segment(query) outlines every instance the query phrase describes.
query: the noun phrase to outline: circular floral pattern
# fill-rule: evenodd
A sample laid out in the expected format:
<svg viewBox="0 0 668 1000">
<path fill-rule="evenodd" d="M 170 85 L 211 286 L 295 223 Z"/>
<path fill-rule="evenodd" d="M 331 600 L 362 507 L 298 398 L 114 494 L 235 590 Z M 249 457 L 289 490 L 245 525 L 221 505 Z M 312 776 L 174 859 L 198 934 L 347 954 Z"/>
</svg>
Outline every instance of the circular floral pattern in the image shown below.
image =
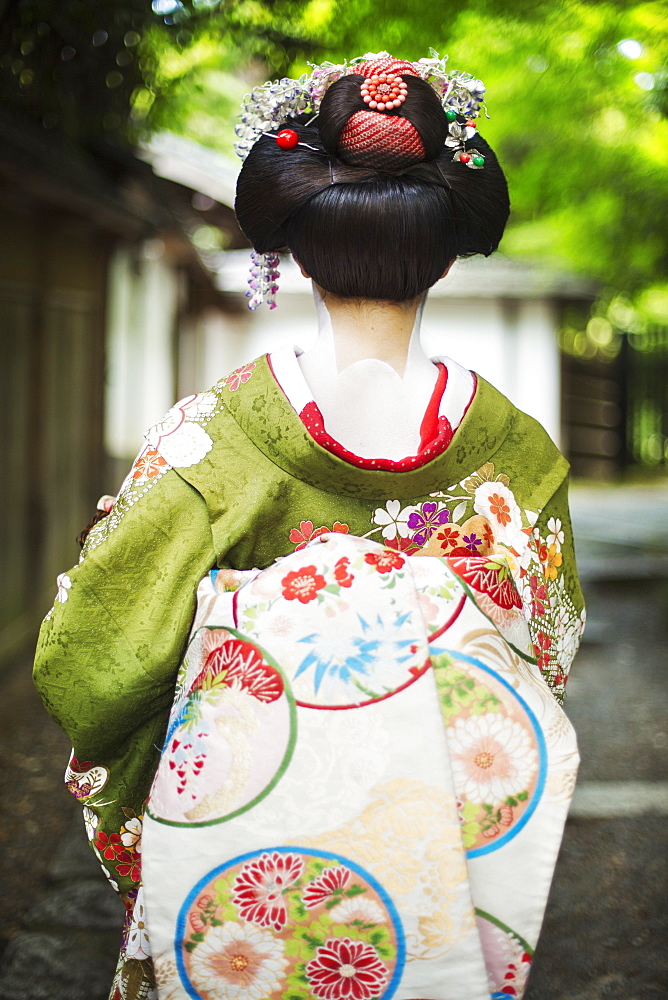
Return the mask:
<svg viewBox="0 0 668 1000">
<path fill-rule="evenodd" d="M 497 674 L 479 661 L 465 655 L 435 654 L 432 659 L 442 713 L 444 717 L 454 785 L 458 798 L 463 843 L 471 857 L 495 851 L 519 832 L 534 811 L 541 797 L 545 782 L 547 764 L 545 739 L 535 716 L 524 700 Z"/>
<path fill-rule="evenodd" d="M 179 825 L 204 825 L 220 822 L 250 808 L 269 793 L 286 769 L 294 748 L 296 729 L 294 698 L 280 669 L 258 646 L 227 629 L 203 627 L 195 633 L 183 665 L 179 693 L 172 710 L 165 744 L 149 799 L 148 810 L 152 817 L 162 822 Z"/>
<path fill-rule="evenodd" d="M 281 1000 L 292 993 L 303 996 L 305 986 L 317 1000 L 371 1000 L 382 995 L 389 1000 L 398 984 L 405 959 L 405 944 L 396 908 L 373 877 L 351 861 L 331 853 L 279 847 L 236 858 L 209 873 L 188 895 L 177 920 L 176 955 L 179 974 L 189 995 L 207 1000 Z"/>
</svg>

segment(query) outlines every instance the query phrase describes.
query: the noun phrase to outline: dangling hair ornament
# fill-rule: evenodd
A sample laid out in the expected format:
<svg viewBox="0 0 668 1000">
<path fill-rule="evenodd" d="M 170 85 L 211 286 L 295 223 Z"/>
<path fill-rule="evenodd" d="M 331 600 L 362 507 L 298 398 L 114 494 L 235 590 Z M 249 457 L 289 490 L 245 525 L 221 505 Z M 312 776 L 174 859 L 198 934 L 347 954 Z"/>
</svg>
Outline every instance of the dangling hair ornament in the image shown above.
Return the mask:
<svg viewBox="0 0 668 1000">
<path fill-rule="evenodd" d="M 484 108 L 485 85 L 466 72 L 447 72 L 447 59 L 430 48 L 430 56 L 411 63 L 396 60 L 386 52 L 369 53 L 338 65 L 328 62 L 318 65 L 311 64 L 312 72 L 295 79 L 286 78 L 255 87 L 241 104 L 241 122 L 236 127 L 235 151 L 243 161 L 261 135 L 269 136 L 287 153 L 298 146 L 316 149 L 299 140 L 298 132 L 285 125 L 288 119 L 305 113 L 317 118 L 323 96 L 334 82 L 347 75 L 356 74 L 365 77 L 360 89 L 362 99 L 369 110 L 394 113 L 398 128 L 409 123 L 396 111 L 406 99 L 408 88 L 404 76 L 417 76 L 427 82 L 439 97 L 447 119 L 449 133 L 444 145 L 453 150 L 453 160 L 471 169 L 482 169 L 486 158 L 477 149 L 465 147 L 477 132 L 475 120 Z M 278 255 L 253 253 L 249 296 L 249 308 L 256 309 L 263 301 L 275 308 Z"/>
<path fill-rule="evenodd" d="M 277 270 L 279 263 L 279 256 L 275 253 L 259 253 L 254 250 L 251 254 L 252 263 L 250 271 L 251 275 L 248 282 L 250 290 L 246 292 L 249 309 L 254 310 L 264 302 L 272 309 L 276 308 L 275 296 L 278 289 L 277 280 L 281 273 Z"/>
</svg>

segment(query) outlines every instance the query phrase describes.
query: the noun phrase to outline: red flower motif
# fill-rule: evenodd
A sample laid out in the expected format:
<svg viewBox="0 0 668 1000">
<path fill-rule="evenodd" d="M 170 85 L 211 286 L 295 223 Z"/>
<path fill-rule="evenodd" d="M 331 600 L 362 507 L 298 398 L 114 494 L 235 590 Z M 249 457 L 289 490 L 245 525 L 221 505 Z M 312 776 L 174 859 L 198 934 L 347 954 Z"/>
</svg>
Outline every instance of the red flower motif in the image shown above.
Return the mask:
<svg viewBox="0 0 668 1000">
<path fill-rule="evenodd" d="M 272 927 L 279 932 L 287 921 L 287 906 L 282 893 L 300 877 L 303 871 L 303 861 L 297 855 L 274 852 L 270 854 L 264 852 L 258 860 L 245 865 L 235 880 L 233 902 L 238 907 L 240 918 L 264 927 Z"/>
<path fill-rule="evenodd" d="M 314 530 L 313 521 L 301 521 L 298 529 L 296 528 L 291 529 L 289 536 L 290 541 L 296 546 L 295 551 L 298 551 L 304 548 L 308 542 L 316 538 L 329 533 L 349 533 L 349 526 L 336 520 L 330 530 L 325 524 Z"/>
<path fill-rule="evenodd" d="M 346 557 L 341 557 L 335 565 L 334 575 L 339 585 L 347 588 L 351 586 L 354 579 L 354 576 L 348 571 L 349 567 L 349 559 Z"/>
<path fill-rule="evenodd" d="M 199 677 L 193 686 L 193 690 L 200 688 L 207 677 L 216 676 L 221 673 L 225 673 L 225 685 L 239 690 L 245 690 L 259 701 L 267 703 L 275 701 L 282 695 L 284 688 L 283 681 L 279 672 L 265 662 L 260 652 L 252 643 L 231 637 L 220 646 L 212 650 Z"/>
<path fill-rule="evenodd" d="M 529 582 L 532 595 L 532 615 L 544 615 L 546 610 L 546 606 L 549 602 L 547 587 L 541 583 L 536 575 L 531 575 Z"/>
<path fill-rule="evenodd" d="M 456 527 L 448 525 L 441 531 L 437 533 L 436 538 L 440 543 L 441 550 L 446 553 L 459 547 L 460 537 L 460 532 Z"/>
<path fill-rule="evenodd" d="M 194 931 L 197 933 L 202 932 L 206 926 L 205 922 L 199 914 L 195 912 L 191 912 L 189 915 L 189 919 Z"/>
<path fill-rule="evenodd" d="M 315 529 L 312 521 L 301 521 L 298 529 L 296 528 L 291 529 L 289 536 L 289 540 L 296 545 L 295 551 L 298 551 L 306 546 L 309 541 L 326 533 L 328 530 L 325 526 Z"/>
<path fill-rule="evenodd" d="M 321 875 L 311 881 L 306 887 L 302 896 L 302 900 L 307 908 L 315 907 L 330 897 L 340 892 L 346 884 L 350 876 L 350 870 L 344 866 L 334 866 L 323 869 Z"/>
<path fill-rule="evenodd" d="M 241 385 L 246 383 L 251 377 L 256 367 L 256 363 L 252 362 L 237 369 L 224 379 L 224 385 L 231 391 L 237 391 Z"/>
<path fill-rule="evenodd" d="M 316 598 L 318 591 L 324 589 L 326 582 L 322 575 L 318 574 L 314 565 L 309 565 L 297 571 L 290 571 L 282 580 L 282 594 L 288 600 L 297 599 L 300 603 L 305 604 Z"/>
<path fill-rule="evenodd" d="M 405 559 L 392 550 L 384 549 L 379 553 L 367 553 L 365 556 L 365 563 L 375 566 L 378 573 L 383 574 L 390 573 L 392 570 L 397 569 L 404 565 Z"/>
<path fill-rule="evenodd" d="M 127 850 L 124 850 L 118 854 L 116 865 L 116 870 L 119 876 L 125 876 L 129 875 L 133 882 L 139 882 L 141 878 L 141 856 Z"/>
<path fill-rule="evenodd" d="M 363 942 L 344 937 L 340 939 L 331 939 L 317 949 L 315 958 L 306 964 L 306 973 L 312 993 L 322 1000 L 364 1000 L 381 996 L 387 984 L 388 970 L 372 946 Z"/>
<path fill-rule="evenodd" d="M 537 640 L 533 646 L 539 667 L 542 669 L 548 668 L 551 657 L 549 651 L 552 645 L 552 640 L 546 633 L 539 631 L 536 638 Z"/>
<path fill-rule="evenodd" d="M 96 834 L 94 843 L 96 848 L 105 860 L 112 860 L 126 850 L 121 840 L 120 834 L 115 834 L 108 835 L 103 831 L 99 830 Z"/>
</svg>

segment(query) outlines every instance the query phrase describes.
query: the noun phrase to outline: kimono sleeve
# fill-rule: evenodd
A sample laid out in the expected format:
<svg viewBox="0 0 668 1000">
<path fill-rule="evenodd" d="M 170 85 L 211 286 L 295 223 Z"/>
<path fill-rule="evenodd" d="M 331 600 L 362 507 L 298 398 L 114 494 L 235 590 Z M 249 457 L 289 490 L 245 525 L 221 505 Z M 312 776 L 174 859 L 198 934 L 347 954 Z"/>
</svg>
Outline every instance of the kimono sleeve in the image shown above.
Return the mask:
<svg viewBox="0 0 668 1000">
<path fill-rule="evenodd" d="M 521 570 L 520 591 L 529 619 L 529 629 L 537 662 L 543 676 L 557 698 L 561 701 L 570 668 L 578 648 L 585 623 L 584 601 L 577 573 L 571 524 L 568 506 L 568 481 L 565 479 L 541 511 L 534 525 Z"/>
<path fill-rule="evenodd" d="M 124 487 L 113 512 L 90 533 L 80 564 L 59 578 L 59 594 L 40 631 L 33 677 L 47 710 L 70 737 L 78 761 L 116 757 L 132 734 L 143 728 L 150 743 L 162 738 L 174 690 L 175 678 L 193 617 L 197 584 L 215 561 L 207 506 L 199 493 L 170 468 L 149 488 Z"/>
</svg>

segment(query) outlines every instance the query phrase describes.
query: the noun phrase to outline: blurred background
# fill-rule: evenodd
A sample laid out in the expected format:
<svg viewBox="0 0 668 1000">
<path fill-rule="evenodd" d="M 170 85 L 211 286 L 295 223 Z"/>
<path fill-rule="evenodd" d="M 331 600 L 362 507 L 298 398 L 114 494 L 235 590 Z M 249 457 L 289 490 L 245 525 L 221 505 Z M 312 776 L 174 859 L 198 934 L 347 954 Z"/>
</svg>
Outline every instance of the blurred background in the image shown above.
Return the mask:
<svg viewBox="0 0 668 1000">
<path fill-rule="evenodd" d="M 668 809 L 666 646 L 668 407 L 668 8 L 665 3 L 612 0 L 433 0 L 427 4 L 354 0 L 0 0 L 0 395 L 5 422 L 0 441 L 5 486 L 0 493 L 0 792 L 3 895 L 0 907 L 0 998 L 103 998 L 119 922 L 114 898 L 86 867 L 68 830 L 77 807 L 58 786 L 67 750 L 63 737 L 45 718 L 29 685 L 29 659 L 39 621 L 52 601 L 56 575 L 77 561 L 76 535 L 89 520 L 101 493 L 115 493 L 146 429 L 180 396 L 206 388 L 237 365 L 281 343 L 305 343 L 314 334 L 310 285 L 284 260 L 277 311 L 248 312 L 245 297 L 249 248 L 232 211 L 239 162 L 232 152 L 240 98 L 267 78 L 297 77 L 313 64 L 385 49 L 405 59 L 448 53 L 448 68 L 466 70 L 486 83 L 490 118 L 479 125 L 506 167 L 513 214 L 499 253 L 488 260 L 464 262 L 431 293 L 424 321 L 425 346 L 474 368 L 543 422 L 572 463 L 574 523 L 591 620 L 568 707 L 582 734 L 584 791 L 568 825 L 559 896 L 548 911 L 548 939 L 531 988 L 536 999 L 667 996 L 665 874 L 658 871 Z"/>
</svg>

